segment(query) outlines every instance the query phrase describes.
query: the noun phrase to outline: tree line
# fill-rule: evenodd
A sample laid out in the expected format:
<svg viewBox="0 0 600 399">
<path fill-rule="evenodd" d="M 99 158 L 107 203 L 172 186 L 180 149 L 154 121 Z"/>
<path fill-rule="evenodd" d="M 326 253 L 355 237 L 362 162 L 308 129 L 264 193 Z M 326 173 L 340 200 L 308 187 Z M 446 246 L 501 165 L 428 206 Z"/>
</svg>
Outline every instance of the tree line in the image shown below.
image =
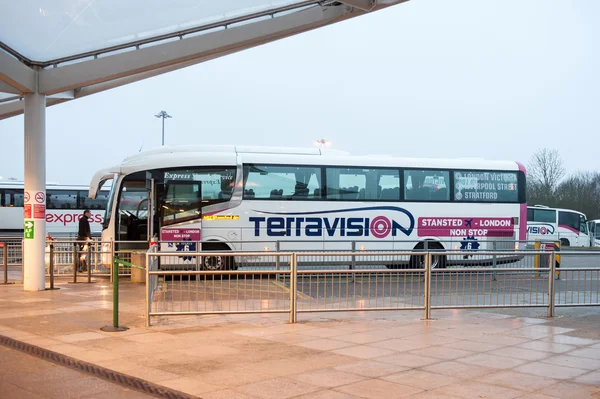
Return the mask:
<svg viewBox="0 0 600 399">
<path fill-rule="evenodd" d="M 566 173 L 561 156 L 557 150 L 545 149 L 540 149 L 533 156 L 527 166 L 527 204 L 532 205 L 544 205 L 552 207 L 566 208 L 576 210 L 586 214 L 588 220 L 600 219 L 600 172 L 594 171 L 581 171 L 570 174 Z"/>
</svg>

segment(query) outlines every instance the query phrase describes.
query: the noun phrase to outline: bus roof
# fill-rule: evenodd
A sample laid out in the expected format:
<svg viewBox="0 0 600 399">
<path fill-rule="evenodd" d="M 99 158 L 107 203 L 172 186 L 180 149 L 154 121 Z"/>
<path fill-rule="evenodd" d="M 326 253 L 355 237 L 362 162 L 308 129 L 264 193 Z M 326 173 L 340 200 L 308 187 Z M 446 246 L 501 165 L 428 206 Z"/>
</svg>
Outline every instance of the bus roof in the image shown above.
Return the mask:
<svg viewBox="0 0 600 399">
<path fill-rule="evenodd" d="M 524 167 L 516 161 L 498 161 L 475 159 L 449 159 L 405 158 L 390 156 L 358 156 L 342 151 L 311 148 L 221 145 L 186 145 L 184 146 L 166 146 L 137 153 L 124 159 L 121 164 L 96 172 L 90 184 L 90 194 L 91 198 L 101 183 L 112 178 L 114 174 L 126 175 L 137 172 L 155 169 L 187 167 L 198 165 L 235 166 L 238 162 L 249 163 L 275 163 L 297 165 L 329 165 L 369 167 L 447 168 L 452 169 L 499 170 L 524 171 Z"/>
<path fill-rule="evenodd" d="M 321 150 L 317 148 L 273 147 L 250 146 L 218 145 L 190 146 L 176 146 L 162 147 L 138 153 L 124 159 L 120 167 L 130 173 L 138 171 L 160 168 L 177 167 L 183 165 L 178 159 L 192 159 L 196 162 L 185 161 L 185 165 L 193 165 L 202 160 L 201 164 L 215 164 L 210 162 L 211 154 L 228 161 L 216 163 L 220 165 L 235 165 L 238 155 L 245 161 L 251 160 L 267 163 L 274 157 L 280 156 L 279 163 L 284 159 L 286 163 L 295 164 L 323 164 L 338 163 L 361 166 L 390 166 L 421 167 L 426 168 L 439 167 L 462 169 L 520 170 L 516 161 L 498 161 L 479 159 L 408 158 L 389 156 L 372 156 L 352 155 L 348 152 L 333 150 Z M 268 158 L 263 155 L 268 154 Z"/>
</svg>

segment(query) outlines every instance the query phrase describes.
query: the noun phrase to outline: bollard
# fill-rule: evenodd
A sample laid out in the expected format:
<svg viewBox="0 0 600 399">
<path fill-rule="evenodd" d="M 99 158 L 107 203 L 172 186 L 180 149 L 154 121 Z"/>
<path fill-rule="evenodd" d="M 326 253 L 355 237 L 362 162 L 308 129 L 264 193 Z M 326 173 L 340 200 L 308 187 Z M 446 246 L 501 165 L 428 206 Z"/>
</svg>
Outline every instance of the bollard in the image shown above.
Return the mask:
<svg viewBox="0 0 600 399">
<path fill-rule="evenodd" d="M 555 271 L 556 279 L 560 281 L 560 270 L 559 272 L 561 258 L 560 254 L 560 250 L 561 246 L 560 241 L 556 241 L 554 244 L 555 255 L 554 257 L 555 261 L 553 262 L 555 266 Z"/>
<path fill-rule="evenodd" d="M 102 331 L 109 332 L 121 332 L 127 330 L 128 328 L 123 326 L 119 326 L 118 315 L 118 307 L 119 295 L 118 291 L 119 287 L 118 282 L 119 277 L 118 272 L 118 266 L 119 264 L 117 259 L 113 257 L 112 274 L 111 272 L 113 283 L 113 325 L 109 326 L 105 326 L 101 328 Z"/>
</svg>

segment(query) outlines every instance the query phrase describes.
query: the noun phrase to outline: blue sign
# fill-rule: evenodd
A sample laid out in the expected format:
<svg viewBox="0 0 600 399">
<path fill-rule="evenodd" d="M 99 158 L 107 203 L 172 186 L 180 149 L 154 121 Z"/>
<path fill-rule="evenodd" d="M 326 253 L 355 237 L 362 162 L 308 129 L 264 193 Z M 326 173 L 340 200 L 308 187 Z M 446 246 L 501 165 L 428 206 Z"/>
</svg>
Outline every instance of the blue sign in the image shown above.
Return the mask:
<svg viewBox="0 0 600 399">
<path fill-rule="evenodd" d="M 468 250 L 474 251 L 478 250 L 480 246 L 480 244 L 477 239 L 473 236 L 466 236 L 462 242 L 461 240 L 461 245 L 460 249 L 463 250 L 470 251 Z"/>
</svg>

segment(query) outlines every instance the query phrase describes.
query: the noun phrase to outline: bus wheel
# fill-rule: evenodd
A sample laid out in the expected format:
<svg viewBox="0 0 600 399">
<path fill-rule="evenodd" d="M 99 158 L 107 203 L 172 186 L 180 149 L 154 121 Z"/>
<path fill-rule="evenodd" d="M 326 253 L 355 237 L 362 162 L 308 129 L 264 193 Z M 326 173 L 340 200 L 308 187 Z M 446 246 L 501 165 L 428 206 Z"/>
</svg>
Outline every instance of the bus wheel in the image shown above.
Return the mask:
<svg viewBox="0 0 600 399">
<path fill-rule="evenodd" d="M 570 246 L 570 243 L 568 239 L 562 238 L 560 240 L 560 244 L 561 248 Z"/>
<path fill-rule="evenodd" d="M 410 259 L 410 269 L 421 269 L 425 268 L 425 255 L 412 255 Z M 446 256 L 438 255 L 433 252 L 432 259 L 431 267 L 432 269 L 436 268 L 441 269 L 446 268 L 447 261 Z M 444 249 L 442 245 L 438 243 L 433 241 L 428 241 L 428 249 L 434 251 L 443 251 Z M 413 250 L 413 252 L 421 252 L 425 251 L 425 247 L 424 243 L 418 243 Z"/>
<path fill-rule="evenodd" d="M 203 269 L 208 271 L 212 271 L 237 270 L 233 256 L 211 255 L 204 255 L 202 258 L 202 265 Z M 207 243 L 202 246 L 202 251 L 216 251 L 221 252 L 230 251 L 230 248 L 223 244 L 213 244 Z"/>
</svg>

